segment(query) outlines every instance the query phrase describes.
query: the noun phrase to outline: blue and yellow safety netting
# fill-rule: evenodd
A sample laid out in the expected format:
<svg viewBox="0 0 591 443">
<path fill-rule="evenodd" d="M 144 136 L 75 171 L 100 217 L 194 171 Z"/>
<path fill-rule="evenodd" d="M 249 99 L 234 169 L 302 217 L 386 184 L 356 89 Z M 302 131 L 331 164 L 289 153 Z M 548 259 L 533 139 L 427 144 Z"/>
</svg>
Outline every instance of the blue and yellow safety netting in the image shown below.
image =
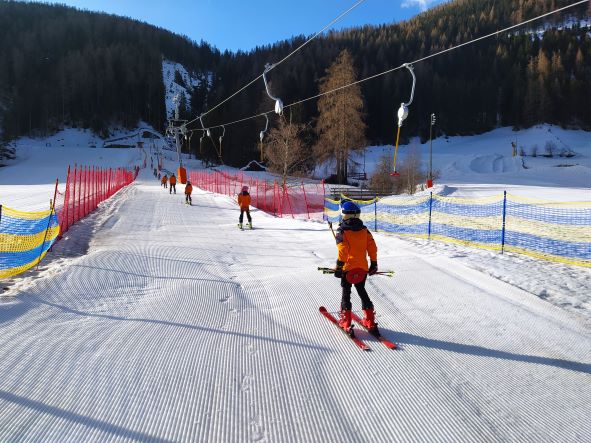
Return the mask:
<svg viewBox="0 0 591 443">
<path fill-rule="evenodd" d="M 497 251 L 508 251 L 557 262 L 582 266 L 591 267 L 591 202 L 557 202 L 529 199 L 509 194 L 477 199 L 458 198 L 435 195 L 425 195 L 417 197 L 396 196 L 368 201 L 354 201 L 362 207 L 361 219 L 372 230 L 432 239 Z M 340 220 L 339 201 L 325 199 L 324 218 L 335 223 Z"/>
<path fill-rule="evenodd" d="M 0 278 L 7 278 L 21 273 L 36 265 L 45 255 L 57 238 L 60 229 L 57 216 L 54 211 L 28 212 L 23 212 L 0 206 Z"/>
</svg>

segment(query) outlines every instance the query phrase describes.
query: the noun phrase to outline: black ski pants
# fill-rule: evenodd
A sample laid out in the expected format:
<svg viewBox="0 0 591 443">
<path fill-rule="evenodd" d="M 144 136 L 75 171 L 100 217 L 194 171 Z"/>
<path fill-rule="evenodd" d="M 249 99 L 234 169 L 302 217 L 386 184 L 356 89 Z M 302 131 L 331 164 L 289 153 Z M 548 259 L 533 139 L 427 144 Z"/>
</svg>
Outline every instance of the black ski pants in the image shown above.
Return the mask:
<svg viewBox="0 0 591 443">
<path fill-rule="evenodd" d="M 249 209 L 241 209 L 240 215 L 239 218 L 239 223 L 243 223 L 243 219 L 244 213 L 246 213 L 248 222 L 251 223 L 252 221 Z"/>
<path fill-rule="evenodd" d="M 341 279 L 342 294 L 341 307 L 342 310 L 352 310 L 351 296 L 352 288 L 353 285 L 346 280 L 346 272 Z M 373 305 L 371 301 L 365 288 L 365 285 L 367 277 L 360 282 L 354 285 L 358 294 L 361 299 L 362 303 L 362 309 L 373 309 Z"/>
</svg>

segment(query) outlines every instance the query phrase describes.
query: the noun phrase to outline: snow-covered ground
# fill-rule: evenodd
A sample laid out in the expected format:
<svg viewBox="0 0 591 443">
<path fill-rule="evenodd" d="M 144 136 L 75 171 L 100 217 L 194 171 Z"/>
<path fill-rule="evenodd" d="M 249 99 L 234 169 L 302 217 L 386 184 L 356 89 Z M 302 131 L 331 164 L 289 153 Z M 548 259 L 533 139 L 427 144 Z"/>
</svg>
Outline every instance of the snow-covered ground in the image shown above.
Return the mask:
<svg viewBox="0 0 591 443">
<path fill-rule="evenodd" d="M 0 374 L 0 441 L 360 441 L 541 441 L 584 442 L 591 434 L 591 270 L 441 243 L 377 234 L 380 270 L 395 270 L 394 278 L 370 277 L 368 285 L 383 333 L 402 348 L 391 352 L 362 331 L 357 333 L 373 350 L 364 354 L 317 312 L 322 304 L 335 313 L 340 303 L 339 281 L 316 271 L 317 266 L 332 266 L 336 258 L 335 242 L 325 224 L 273 217 L 253 210 L 255 230 L 238 231 L 236 206 L 231 198 L 195 190 L 192 207 L 182 204 L 182 184 L 176 196 L 161 188 L 148 169 L 142 171 L 136 183 L 121 191 L 69 231 L 38 269 L 6 282 L 0 307 Z M 546 127 L 515 133 L 505 128 L 477 137 L 438 139 L 433 143 L 435 168 L 442 172 L 436 186 L 445 194 L 478 196 L 512 187 L 511 193 L 545 198 L 589 201 L 591 137 L 586 133 Z M 59 147 L 42 157 L 41 147 L 0 170 L 0 203 L 23 210 L 34 206 L 35 186 L 48 186 L 67 166 L 66 158 L 85 150 L 84 160 L 124 167 L 144 160 L 140 150 L 108 150 Z M 550 129 L 578 154 L 570 159 L 542 159 L 525 170 L 515 166 L 510 143 L 516 136 L 519 145 L 541 144 Z M 378 163 L 382 148 L 376 147 L 366 153 L 366 165 Z M 554 161 L 574 161 L 578 167 L 552 167 Z M 175 169 L 174 156 L 168 152 L 165 167 Z M 498 168 L 486 163 L 502 155 Z M 354 309 L 359 310 L 359 300 L 353 295 Z M 544 176 L 547 182 L 530 182 Z"/>
</svg>

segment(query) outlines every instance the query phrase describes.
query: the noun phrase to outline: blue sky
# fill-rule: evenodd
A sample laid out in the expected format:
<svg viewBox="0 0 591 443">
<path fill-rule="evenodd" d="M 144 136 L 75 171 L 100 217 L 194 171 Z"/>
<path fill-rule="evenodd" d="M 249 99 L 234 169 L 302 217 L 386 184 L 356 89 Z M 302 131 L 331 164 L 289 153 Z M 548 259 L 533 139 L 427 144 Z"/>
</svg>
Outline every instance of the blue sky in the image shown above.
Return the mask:
<svg viewBox="0 0 591 443">
<path fill-rule="evenodd" d="M 61 3 L 81 9 L 100 11 L 133 18 L 185 35 L 196 41 L 203 40 L 222 50 L 249 50 L 257 46 L 268 44 L 300 34 L 311 35 L 318 31 L 358 1 L 355 0 L 99 0 L 35 0 L 47 3 Z M 396 22 L 409 18 L 430 7 L 442 3 L 447 0 L 366 0 L 336 25 L 336 28 Z"/>
</svg>

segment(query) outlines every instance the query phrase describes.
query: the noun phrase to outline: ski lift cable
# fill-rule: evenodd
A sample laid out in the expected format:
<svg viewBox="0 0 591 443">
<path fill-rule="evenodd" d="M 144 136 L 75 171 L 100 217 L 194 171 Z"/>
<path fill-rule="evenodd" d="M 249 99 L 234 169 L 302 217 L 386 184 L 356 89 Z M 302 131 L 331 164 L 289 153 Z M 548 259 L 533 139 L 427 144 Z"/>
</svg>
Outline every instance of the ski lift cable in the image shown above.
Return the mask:
<svg viewBox="0 0 591 443">
<path fill-rule="evenodd" d="M 367 0 L 359 0 L 344 12 L 343 12 L 311 37 L 291 52 L 278 62 L 269 67 L 267 72 L 273 69 L 290 58 L 306 46 L 320 35 L 347 15 Z M 201 117 L 205 116 L 225 103 L 249 87 L 263 77 L 263 74 L 261 74 L 221 102 L 194 119 L 188 122 L 187 124 L 193 123 Z"/>
<path fill-rule="evenodd" d="M 483 40 L 506 32 L 546 17 L 589 2 L 589 0 L 580 0 L 574 3 L 543 14 L 519 23 L 460 44 L 437 52 L 415 60 L 387 70 L 339 87 L 334 89 L 305 98 L 290 104 L 284 105 L 284 109 L 292 107 L 302 103 L 322 97 L 348 88 L 391 73 L 404 68 L 408 65 L 413 65 L 469 45 Z M 228 126 L 240 123 L 259 117 L 275 113 L 274 109 L 266 112 L 260 113 L 223 124 Z M 208 128 L 217 128 L 223 126 L 220 124 Z M 262 74 L 257 79 L 261 78 Z"/>
</svg>

